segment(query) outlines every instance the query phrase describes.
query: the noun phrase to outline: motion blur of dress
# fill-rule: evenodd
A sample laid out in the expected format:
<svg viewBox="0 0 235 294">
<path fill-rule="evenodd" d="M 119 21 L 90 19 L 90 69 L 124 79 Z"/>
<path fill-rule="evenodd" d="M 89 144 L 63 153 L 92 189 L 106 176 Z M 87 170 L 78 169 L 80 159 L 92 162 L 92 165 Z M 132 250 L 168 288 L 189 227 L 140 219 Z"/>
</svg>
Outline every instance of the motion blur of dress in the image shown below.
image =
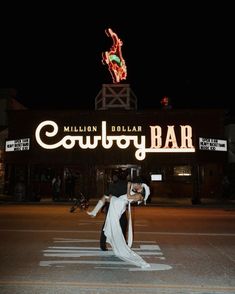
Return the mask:
<svg viewBox="0 0 235 294">
<path fill-rule="evenodd" d="M 131 247 L 132 240 L 126 244 L 126 241 L 123 235 L 119 220 L 122 214 L 126 209 L 127 203 L 129 206 L 129 222 L 131 221 L 130 208 L 130 203 L 127 198 L 126 193 L 118 198 L 114 196 L 111 198 L 109 208 L 107 215 L 106 220 L 104 227 L 104 233 L 107 237 L 107 241 L 111 246 L 115 255 L 119 258 L 129 263 L 137 266 L 143 268 L 147 268 L 151 266 L 145 261 L 129 247 Z M 132 225 L 128 232 L 132 231 Z"/>
</svg>

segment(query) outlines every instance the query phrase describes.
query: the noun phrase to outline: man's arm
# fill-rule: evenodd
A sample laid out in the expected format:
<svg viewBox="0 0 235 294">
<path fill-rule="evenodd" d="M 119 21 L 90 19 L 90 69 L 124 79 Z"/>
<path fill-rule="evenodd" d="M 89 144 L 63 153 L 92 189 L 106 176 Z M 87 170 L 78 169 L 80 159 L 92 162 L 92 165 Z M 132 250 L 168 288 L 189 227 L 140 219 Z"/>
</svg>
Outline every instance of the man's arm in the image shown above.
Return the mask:
<svg viewBox="0 0 235 294">
<path fill-rule="evenodd" d="M 131 196 L 130 191 L 131 193 L 131 182 L 128 182 L 127 185 L 127 197 Z"/>
</svg>

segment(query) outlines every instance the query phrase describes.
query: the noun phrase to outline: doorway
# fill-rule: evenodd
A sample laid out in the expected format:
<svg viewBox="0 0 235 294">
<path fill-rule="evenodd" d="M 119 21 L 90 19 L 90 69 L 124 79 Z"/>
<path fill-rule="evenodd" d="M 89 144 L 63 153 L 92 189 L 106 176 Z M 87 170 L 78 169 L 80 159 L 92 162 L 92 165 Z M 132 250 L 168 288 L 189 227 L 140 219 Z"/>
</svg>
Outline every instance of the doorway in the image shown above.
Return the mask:
<svg viewBox="0 0 235 294">
<path fill-rule="evenodd" d="M 97 197 L 101 197 L 104 193 L 108 186 L 112 180 L 112 175 L 116 172 L 123 172 L 127 180 L 130 180 L 137 176 L 141 175 L 141 166 L 137 165 L 126 164 L 124 165 L 114 165 L 100 166 L 96 166 L 96 177 Z"/>
</svg>

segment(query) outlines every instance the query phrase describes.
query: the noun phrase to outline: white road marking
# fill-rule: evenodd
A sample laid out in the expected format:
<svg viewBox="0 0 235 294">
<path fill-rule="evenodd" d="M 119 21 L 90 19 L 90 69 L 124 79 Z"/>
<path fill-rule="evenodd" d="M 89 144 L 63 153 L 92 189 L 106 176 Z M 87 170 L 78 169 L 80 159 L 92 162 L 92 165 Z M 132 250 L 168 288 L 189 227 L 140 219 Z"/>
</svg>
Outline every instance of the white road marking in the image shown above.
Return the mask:
<svg viewBox="0 0 235 294">
<path fill-rule="evenodd" d="M 157 271 L 168 270 L 172 269 L 172 267 L 168 265 L 164 264 L 160 264 L 150 263 L 151 268 L 144 268 L 134 267 L 128 268 L 129 271 Z M 98 268 L 103 269 L 113 269 L 111 270 L 128 269 L 125 267 L 121 268 L 122 267 L 109 267 L 97 266 L 99 267 L 94 267 L 98 269 Z"/>
<path fill-rule="evenodd" d="M 89 221 L 79 221 L 78 219 L 78 225 L 83 224 L 90 225 L 91 223 L 94 224 L 103 224 L 104 222 L 104 220 L 98 221 L 100 220 L 95 220 L 91 221 L 93 220 Z"/>
<path fill-rule="evenodd" d="M 100 242 L 96 239 L 73 239 L 75 240 L 69 239 L 67 240 L 65 239 L 61 240 L 56 240 L 53 242 L 58 243 L 88 243 L 91 242 L 89 243 L 97 242 L 95 243 Z M 151 244 L 155 243 L 155 241 L 144 241 L 146 243 Z M 144 242 L 142 241 L 140 241 L 136 240 L 133 242 L 137 243 Z"/>
<path fill-rule="evenodd" d="M 39 265 L 42 266 L 49 266 L 59 264 L 93 264 L 97 265 L 99 262 L 99 264 L 103 264 L 107 265 L 108 263 L 105 261 L 101 261 L 93 260 L 95 261 L 83 260 L 82 261 L 76 260 L 51 260 L 47 261 L 40 261 Z M 116 264 L 117 265 L 125 265 L 125 263 L 121 261 L 112 261 L 112 265 Z"/>
<path fill-rule="evenodd" d="M 112 267 L 114 266 L 108 267 L 109 266 L 104 267 L 100 266 L 96 266 L 95 268 L 112 269 L 119 269 L 117 270 L 123 269 L 131 271 L 150 271 L 169 270 L 173 268 L 169 265 L 161 264 L 150 263 L 151 267 L 150 268 L 146 268 L 130 267 L 130 264 L 120 261 L 112 261 L 112 265 L 120 265 L 123 267 Z M 102 264 L 106 265 L 111 263 L 110 262 L 100 261 L 66 261 L 63 260 L 59 261 L 42 261 L 40 262 L 40 266 L 50 266 L 55 265 L 61 267 L 62 264 L 95 264 L 93 265 Z"/>
<path fill-rule="evenodd" d="M 73 258 L 77 257 L 81 257 L 98 256 L 114 256 L 113 254 L 107 253 L 109 251 L 106 251 L 106 254 L 94 252 L 84 253 L 85 252 L 75 253 L 69 253 L 71 252 L 65 253 L 45 253 L 44 256 L 51 257 L 73 257 Z M 147 252 L 139 252 L 139 255 L 144 256 L 149 256 L 162 255 L 162 253 L 158 253 L 158 254 L 151 252 L 145 253 Z"/>
<path fill-rule="evenodd" d="M 135 271 L 136 267 L 131 267 L 128 263 L 123 261 L 107 260 L 71 260 L 68 258 L 92 257 L 96 257 L 103 258 L 112 256 L 116 258 L 111 248 L 107 251 L 101 251 L 99 247 L 95 247 L 75 246 L 49 246 L 48 249 L 42 250 L 44 257 L 49 257 L 60 258 L 63 260 L 50 260 L 40 261 L 39 266 L 51 266 L 62 267 L 68 264 L 85 264 L 96 265 L 94 268 L 112 269 L 115 265 L 119 265 L 116 269 L 123 269 L 131 271 Z M 151 241 L 156 244 L 141 244 L 137 247 L 131 248 L 135 251 L 142 256 L 148 256 L 155 259 L 162 260 L 166 259 L 161 255 L 163 255 L 159 246 L 153 241 Z M 155 263 L 151 263 L 151 267 L 142 269 L 143 268 L 137 268 L 137 270 L 145 271 L 168 270 L 172 268 L 170 265 L 159 264 Z M 88 239 L 54 238 L 54 243 L 61 241 L 70 243 L 75 241 L 76 242 L 80 242 L 82 243 L 91 241 Z M 92 240 L 98 243 L 100 240 Z M 140 243 L 145 241 L 139 241 Z M 64 259 L 67 258 L 67 260 Z"/>
<path fill-rule="evenodd" d="M 100 248 L 98 247 L 90 247 L 70 246 L 50 246 L 47 248 L 54 249 L 60 249 L 77 250 L 84 250 L 82 249 L 89 250 L 100 250 Z M 157 245 L 140 245 L 140 246 L 138 249 L 137 247 L 131 248 L 136 251 L 141 250 L 155 250 L 160 251 L 160 247 Z M 98 242 L 98 240 L 95 241 Z"/>
<path fill-rule="evenodd" d="M 129 269 L 129 271 L 158 271 L 169 270 L 173 268 L 169 265 L 163 264 L 150 263 L 150 266 L 152 267 L 146 268 L 142 268 L 134 267 Z"/>
<path fill-rule="evenodd" d="M 81 249 L 92 250 L 100 250 L 100 248 L 98 247 L 89 247 L 85 246 L 87 247 L 82 246 L 84 247 L 76 246 L 50 246 L 47 248 L 54 249 L 65 249 L 72 250 L 79 249 L 83 250 Z M 95 241 L 98 242 L 98 240 Z"/>
<path fill-rule="evenodd" d="M 140 245 L 140 249 L 145 250 L 159 250 L 160 252 L 160 247 L 157 245 Z M 137 247 L 136 250 L 138 250 Z"/>
<path fill-rule="evenodd" d="M 95 240 L 89 239 L 91 240 L 86 239 L 88 240 L 85 239 L 85 240 L 78 239 L 80 240 L 68 240 L 64 239 L 66 240 L 56 240 L 53 242 L 58 243 L 69 243 L 67 242 L 72 243 L 85 243 L 89 242 L 93 243 L 91 242 L 96 242 L 97 244 L 97 239 Z"/>
</svg>

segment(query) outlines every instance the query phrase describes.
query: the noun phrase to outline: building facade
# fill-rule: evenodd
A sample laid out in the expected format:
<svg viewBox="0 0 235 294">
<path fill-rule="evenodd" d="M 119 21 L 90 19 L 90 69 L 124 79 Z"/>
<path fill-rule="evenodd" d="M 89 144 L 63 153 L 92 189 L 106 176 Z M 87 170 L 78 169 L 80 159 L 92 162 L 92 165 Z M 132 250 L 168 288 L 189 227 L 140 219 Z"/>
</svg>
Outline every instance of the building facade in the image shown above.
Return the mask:
<svg viewBox="0 0 235 294">
<path fill-rule="evenodd" d="M 12 88 L 0 88 L 0 195 L 5 193 L 3 192 L 5 192 L 4 186 L 5 188 L 5 144 L 6 140 L 8 137 L 8 111 L 13 110 L 26 109 L 22 104 L 18 102 L 16 98 L 17 94 L 16 90 Z"/>
<path fill-rule="evenodd" d="M 111 109 L 101 110 L 92 111 L 66 110 L 45 111 L 25 110 L 9 111 L 8 139 L 6 143 L 6 178 L 8 185 L 8 193 L 14 197 L 27 200 L 35 200 L 52 197 L 52 179 L 57 175 L 61 180 L 60 198 L 68 200 L 80 191 L 93 198 L 97 198 L 102 195 L 115 170 L 120 169 L 132 178 L 136 175 L 142 175 L 150 185 L 151 191 L 150 201 L 155 200 L 159 197 L 189 197 L 193 203 L 199 203 L 201 198 L 219 197 L 221 193 L 221 184 L 227 159 L 226 144 L 224 128 L 224 111 L 217 109 L 169 109 L 140 111 L 136 109 Z"/>
</svg>

